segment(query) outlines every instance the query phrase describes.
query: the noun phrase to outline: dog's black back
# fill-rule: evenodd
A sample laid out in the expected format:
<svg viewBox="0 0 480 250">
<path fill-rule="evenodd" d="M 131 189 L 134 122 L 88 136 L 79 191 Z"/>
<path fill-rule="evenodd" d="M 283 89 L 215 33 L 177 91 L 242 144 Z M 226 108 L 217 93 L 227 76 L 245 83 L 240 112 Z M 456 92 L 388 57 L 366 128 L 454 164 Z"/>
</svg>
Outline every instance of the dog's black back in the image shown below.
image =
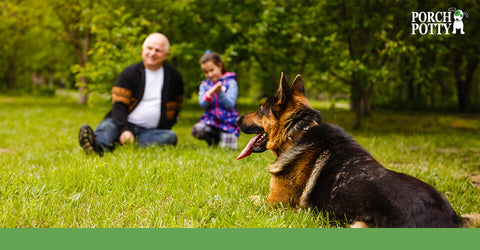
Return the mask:
<svg viewBox="0 0 480 250">
<path fill-rule="evenodd" d="M 379 163 L 364 149 L 339 127 L 326 123 L 320 123 L 320 125 L 310 128 L 295 145 L 302 145 L 311 144 L 310 148 L 315 148 L 320 156 L 323 152 L 328 151 L 330 155 L 328 160 L 322 168 L 311 193 L 306 197 L 310 206 L 333 213 L 337 216 L 345 216 L 354 221 L 363 221 L 370 227 L 459 227 L 460 219 L 446 199 L 439 192 L 429 185 L 413 177 L 386 169 Z"/>
</svg>

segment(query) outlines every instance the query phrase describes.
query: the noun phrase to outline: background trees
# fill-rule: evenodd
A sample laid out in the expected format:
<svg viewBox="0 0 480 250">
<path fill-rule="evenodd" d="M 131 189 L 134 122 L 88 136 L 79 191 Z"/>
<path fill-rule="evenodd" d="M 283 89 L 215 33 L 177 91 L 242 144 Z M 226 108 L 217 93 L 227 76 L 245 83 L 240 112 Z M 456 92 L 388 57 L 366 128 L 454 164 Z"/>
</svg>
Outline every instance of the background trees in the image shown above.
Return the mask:
<svg viewBox="0 0 480 250">
<path fill-rule="evenodd" d="M 0 32 L 1 36 L 0 51 L 0 89 L 15 93 L 22 92 L 32 92 L 43 87 L 53 89 L 54 78 L 63 79 L 66 74 L 70 74 L 68 65 L 72 63 L 69 48 L 58 42 L 61 36 L 59 23 L 57 18 L 53 17 L 52 13 L 52 9 L 46 7 L 41 3 L 37 1 L 4 1 L 0 3 Z"/>
<path fill-rule="evenodd" d="M 363 116 L 368 115 L 372 107 L 415 109 L 456 110 L 463 112 L 480 112 L 479 56 L 480 36 L 478 30 L 480 7 L 476 1 L 463 1 L 454 6 L 429 0 L 418 3 L 414 1 L 295 1 L 253 0 L 231 1 L 221 0 L 149 1 L 114 0 L 109 1 L 5 0 L 0 3 L 0 33 L 2 40 L 0 47 L 0 89 L 9 93 L 36 93 L 43 89 L 51 91 L 58 87 L 76 88 L 79 92 L 79 103 L 87 104 L 87 93 L 109 93 L 119 72 L 127 65 L 141 60 L 140 54 L 142 41 L 151 32 L 161 31 L 169 37 L 172 45 L 169 61 L 181 71 L 185 79 L 187 95 L 195 95 L 199 82 L 203 77 L 197 61 L 206 49 L 221 53 L 229 69 L 238 73 L 241 95 L 258 98 L 273 93 L 277 86 L 280 72 L 285 72 L 292 80 L 295 74 L 303 74 L 310 98 L 347 97 L 356 116 L 355 126 L 359 126 Z M 411 36 L 411 11 L 445 11 L 450 7 L 458 7 L 471 14 L 464 21 L 466 34 L 445 36 Z"/>
</svg>

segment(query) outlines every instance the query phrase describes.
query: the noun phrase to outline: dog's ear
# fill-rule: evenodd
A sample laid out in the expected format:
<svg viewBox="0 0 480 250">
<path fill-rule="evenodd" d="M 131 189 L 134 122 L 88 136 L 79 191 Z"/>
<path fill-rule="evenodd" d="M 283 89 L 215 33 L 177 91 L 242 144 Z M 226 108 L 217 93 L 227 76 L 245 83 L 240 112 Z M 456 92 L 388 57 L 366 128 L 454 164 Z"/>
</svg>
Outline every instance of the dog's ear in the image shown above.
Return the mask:
<svg viewBox="0 0 480 250">
<path fill-rule="evenodd" d="M 278 93 L 278 105 L 284 105 L 289 102 L 292 98 L 292 93 L 289 86 L 284 74 L 282 71 L 281 76 L 279 88 L 277 91 Z"/>
<path fill-rule="evenodd" d="M 302 94 L 304 96 L 306 96 L 305 88 L 304 87 L 302 78 L 300 74 L 298 74 L 295 78 L 292 84 L 291 89 L 293 93 Z"/>
</svg>

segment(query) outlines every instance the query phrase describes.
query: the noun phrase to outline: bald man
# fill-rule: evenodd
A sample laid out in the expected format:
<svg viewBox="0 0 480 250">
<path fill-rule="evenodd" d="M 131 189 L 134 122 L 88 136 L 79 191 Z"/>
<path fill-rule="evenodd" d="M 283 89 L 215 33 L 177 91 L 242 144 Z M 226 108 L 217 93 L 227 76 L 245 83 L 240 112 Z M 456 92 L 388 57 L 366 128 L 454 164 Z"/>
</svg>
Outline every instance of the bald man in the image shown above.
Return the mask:
<svg viewBox="0 0 480 250">
<path fill-rule="evenodd" d="M 177 135 L 170 129 L 176 122 L 182 106 L 184 90 L 184 84 L 181 74 L 173 67 L 165 62 L 169 54 L 169 42 L 166 36 L 160 33 L 152 33 L 145 39 L 142 49 L 142 61 L 129 66 L 122 71 L 118 77 L 112 91 L 113 103 L 112 109 L 98 126 L 94 133 L 90 126 L 86 124 L 81 126 L 79 133 L 79 141 L 81 146 L 87 154 L 96 154 L 101 155 L 105 152 L 112 151 L 117 143 L 124 144 L 136 142 L 139 146 L 144 147 L 151 145 L 177 145 Z"/>
</svg>

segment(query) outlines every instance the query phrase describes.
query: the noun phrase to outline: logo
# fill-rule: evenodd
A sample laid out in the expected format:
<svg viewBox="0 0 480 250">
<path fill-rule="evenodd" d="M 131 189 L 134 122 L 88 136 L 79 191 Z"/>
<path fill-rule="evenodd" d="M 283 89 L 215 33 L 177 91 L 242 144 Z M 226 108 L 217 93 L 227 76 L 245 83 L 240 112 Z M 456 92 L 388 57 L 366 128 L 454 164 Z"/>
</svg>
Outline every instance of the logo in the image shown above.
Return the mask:
<svg viewBox="0 0 480 250">
<path fill-rule="evenodd" d="M 452 7 L 447 10 L 449 11 L 427 12 L 423 11 L 419 12 L 412 12 L 412 22 L 411 20 L 412 31 L 411 35 L 438 35 L 461 34 L 465 34 L 464 29 L 463 17 L 468 18 L 468 13 L 454 7 Z"/>
</svg>

